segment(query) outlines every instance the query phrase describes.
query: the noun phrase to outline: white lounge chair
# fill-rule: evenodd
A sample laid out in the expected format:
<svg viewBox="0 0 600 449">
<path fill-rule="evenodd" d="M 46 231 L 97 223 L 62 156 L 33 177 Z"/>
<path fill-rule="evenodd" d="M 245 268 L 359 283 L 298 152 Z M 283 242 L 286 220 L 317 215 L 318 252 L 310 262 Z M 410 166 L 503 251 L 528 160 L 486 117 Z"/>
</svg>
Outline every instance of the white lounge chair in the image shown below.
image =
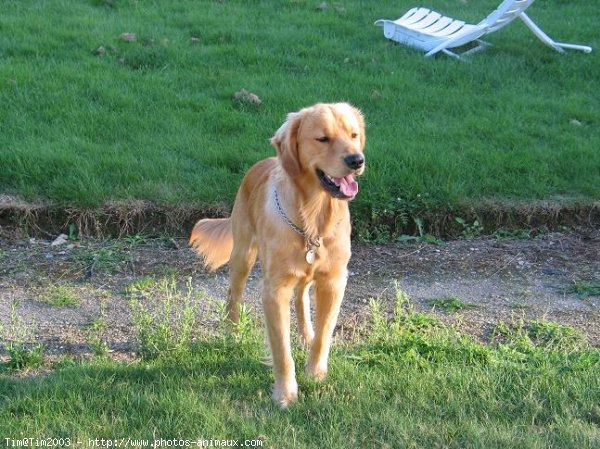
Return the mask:
<svg viewBox="0 0 600 449">
<path fill-rule="evenodd" d="M 489 45 L 480 39 L 484 35 L 495 31 L 509 24 L 518 17 L 540 40 L 560 53 L 564 53 L 564 49 L 575 49 L 588 53 L 592 52 L 592 47 L 555 42 L 536 25 L 524 12 L 535 0 L 504 0 L 497 9 L 476 25 L 450 18 L 429 9 L 420 7 L 412 8 L 402 17 L 394 21 L 386 20 L 378 20 L 374 24 L 383 27 L 384 34 L 387 38 L 426 52 L 425 56 L 429 57 L 441 51 L 455 58 L 482 50 Z M 476 46 L 460 54 L 450 51 L 450 48 L 460 47 L 471 42 L 476 42 Z"/>
</svg>

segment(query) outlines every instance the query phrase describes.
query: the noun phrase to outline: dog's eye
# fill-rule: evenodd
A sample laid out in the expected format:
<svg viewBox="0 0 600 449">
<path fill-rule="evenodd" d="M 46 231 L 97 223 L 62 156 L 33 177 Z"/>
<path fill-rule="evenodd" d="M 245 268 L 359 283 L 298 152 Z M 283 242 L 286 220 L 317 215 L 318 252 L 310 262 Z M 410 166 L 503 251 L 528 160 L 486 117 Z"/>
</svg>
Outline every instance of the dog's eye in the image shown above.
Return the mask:
<svg viewBox="0 0 600 449">
<path fill-rule="evenodd" d="M 351 136 L 352 139 L 354 139 L 359 135 L 356 133 L 352 133 Z"/>
<path fill-rule="evenodd" d="M 329 137 L 325 136 L 323 136 L 316 139 L 316 140 L 320 142 L 325 143 L 329 142 Z"/>
</svg>

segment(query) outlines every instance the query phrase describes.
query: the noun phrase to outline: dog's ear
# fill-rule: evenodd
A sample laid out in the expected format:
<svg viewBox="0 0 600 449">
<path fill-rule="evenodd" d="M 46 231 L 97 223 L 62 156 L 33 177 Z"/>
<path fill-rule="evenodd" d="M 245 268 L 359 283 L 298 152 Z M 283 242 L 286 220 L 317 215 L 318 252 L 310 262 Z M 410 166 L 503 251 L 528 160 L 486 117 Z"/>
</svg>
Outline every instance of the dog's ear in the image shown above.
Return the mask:
<svg viewBox="0 0 600 449">
<path fill-rule="evenodd" d="M 276 131 L 275 135 L 271 138 L 271 142 L 277 150 L 277 154 L 284 169 L 290 177 L 295 177 L 299 175 L 301 171 L 297 139 L 297 135 L 300 125 L 302 117 L 302 112 L 288 113 L 286 122 Z"/>
<path fill-rule="evenodd" d="M 365 121 L 362 112 L 358 109 L 352 106 L 352 110 L 355 115 L 359 125 L 360 130 L 360 134 L 361 148 L 362 150 L 364 148 L 366 139 L 365 132 Z"/>
</svg>

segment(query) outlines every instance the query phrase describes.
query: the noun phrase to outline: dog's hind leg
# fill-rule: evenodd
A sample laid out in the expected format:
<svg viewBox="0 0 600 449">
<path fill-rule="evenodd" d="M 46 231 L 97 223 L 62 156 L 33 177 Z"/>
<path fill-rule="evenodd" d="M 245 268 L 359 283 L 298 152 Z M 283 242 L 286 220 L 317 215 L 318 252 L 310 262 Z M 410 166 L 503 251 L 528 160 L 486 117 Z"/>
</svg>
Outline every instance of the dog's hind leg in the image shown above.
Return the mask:
<svg viewBox="0 0 600 449">
<path fill-rule="evenodd" d="M 247 278 L 256 260 L 257 250 L 253 245 L 249 245 L 244 242 L 240 243 L 236 242 L 233 249 L 229 264 L 229 270 L 230 284 L 228 293 L 227 310 L 228 318 L 233 324 L 238 324 L 240 320 L 240 310 Z"/>
</svg>

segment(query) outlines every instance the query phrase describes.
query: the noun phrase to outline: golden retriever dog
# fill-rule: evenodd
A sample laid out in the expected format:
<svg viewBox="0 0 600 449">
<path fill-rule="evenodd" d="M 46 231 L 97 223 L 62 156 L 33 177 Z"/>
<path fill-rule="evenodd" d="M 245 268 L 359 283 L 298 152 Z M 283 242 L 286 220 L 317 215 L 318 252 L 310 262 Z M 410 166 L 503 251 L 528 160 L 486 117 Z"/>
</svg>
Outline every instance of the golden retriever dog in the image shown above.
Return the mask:
<svg viewBox="0 0 600 449">
<path fill-rule="evenodd" d="M 206 268 L 213 270 L 229 262 L 228 318 L 234 323 L 239 323 L 239 311 L 247 278 L 258 256 L 263 273 L 262 300 L 268 340 L 271 350 L 275 383 L 272 392 L 273 401 L 283 408 L 297 400 L 298 389 L 290 342 L 290 300 L 294 298 L 299 331 L 310 350 L 305 369 L 308 375 L 318 380 L 324 379 L 327 373 L 331 342 L 347 280 L 347 264 L 349 260 L 351 227 L 348 202 L 356 196 L 358 187 L 355 177 L 364 173 L 365 124 L 361 112 L 347 103 L 315 105 L 290 114 L 271 140 L 277 151 L 277 157 L 259 161 L 247 172 L 238 191 L 230 219 L 204 219 L 197 222 L 191 234 L 190 243 L 203 258 Z M 309 289 L 314 288 L 315 315 L 315 330 L 311 322 Z"/>
</svg>

